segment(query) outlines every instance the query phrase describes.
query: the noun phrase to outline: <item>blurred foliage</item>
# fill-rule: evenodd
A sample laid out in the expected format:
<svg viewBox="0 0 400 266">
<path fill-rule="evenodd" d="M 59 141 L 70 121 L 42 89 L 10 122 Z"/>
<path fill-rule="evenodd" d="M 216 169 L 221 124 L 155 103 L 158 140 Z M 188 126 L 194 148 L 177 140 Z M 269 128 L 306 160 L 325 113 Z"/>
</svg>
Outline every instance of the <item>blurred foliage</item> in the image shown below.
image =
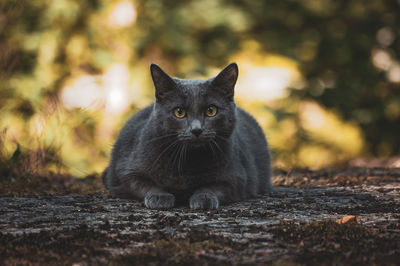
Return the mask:
<svg viewBox="0 0 400 266">
<path fill-rule="evenodd" d="M 278 67 L 271 75 L 280 75 L 282 67 L 291 71 L 289 89 L 278 98 L 266 100 L 249 99 L 238 93 L 237 102 L 255 116 L 265 131 L 272 147 L 276 165 L 283 167 L 306 166 L 317 168 L 338 163 L 357 156 L 389 156 L 400 152 L 400 31 L 399 2 L 395 0 L 381 1 L 367 0 L 299 0 L 277 1 L 222 0 L 184 1 L 139 0 L 127 1 L 100 0 L 80 1 L 74 0 L 38 1 L 1 0 L 0 5 L 0 129 L 2 133 L 2 155 L 9 159 L 18 149 L 23 152 L 46 150 L 53 159 L 46 163 L 49 170 L 69 172 L 79 176 L 101 171 L 107 163 L 112 144 L 125 121 L 140 108 L 153 100 L 153 88 L 148 70 L 149 62 L 157 62 L 170 74 L 183 78 L 210 76 L 230 61 L 236 61 L 240 67 L 239 83 L 255 68 Z M 252 81 L 250 73 L 244 85 L 251 86 Z M 253 84 L 264 83 L 256 79 Z"/>
</svg>

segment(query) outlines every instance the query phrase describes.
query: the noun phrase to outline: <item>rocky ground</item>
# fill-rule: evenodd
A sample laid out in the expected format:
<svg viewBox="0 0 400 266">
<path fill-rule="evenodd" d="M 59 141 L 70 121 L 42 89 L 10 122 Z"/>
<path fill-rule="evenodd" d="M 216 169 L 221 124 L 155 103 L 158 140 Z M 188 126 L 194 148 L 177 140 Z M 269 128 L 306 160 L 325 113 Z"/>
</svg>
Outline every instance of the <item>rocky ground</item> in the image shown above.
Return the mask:
<svg viewBox="0 0 400 266">
<path fill-rule="evenodd" d="M 0 265 L 7 265 L 106 264 L 153 265 L 158 264 L 229 265 L 233 264 L 248 265 L 260 264 L 293 265 L 301 264 L 316 265 L 360 264 L 365 265 L 400 265 L 400 168 L 369 168 L 359 167 L 338 170 L 278 172 L 274 178 L 277 191 L 259 198 L 224 206 L 215 211 L 195 211 L 182 207 L 166 211 L 147 210 L 140 202 L 113 198 L 99 189 L 78 194 L 46 192 L 33 195 L 3 192 L 0 198 Z M 335 221 L 349 215 L 356 216 L 348 221 L 340 224 Z"/>
</svg>

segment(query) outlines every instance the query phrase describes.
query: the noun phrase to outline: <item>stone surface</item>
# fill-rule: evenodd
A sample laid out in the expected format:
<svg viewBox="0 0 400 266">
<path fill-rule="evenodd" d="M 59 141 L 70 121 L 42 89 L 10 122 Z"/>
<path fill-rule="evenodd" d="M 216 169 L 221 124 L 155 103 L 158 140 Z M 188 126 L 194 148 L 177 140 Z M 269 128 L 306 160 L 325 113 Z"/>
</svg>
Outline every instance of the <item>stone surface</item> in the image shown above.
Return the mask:
<svg viewBox="0 0 400 266">
<path fill-rule="evenodd" d="M 221 207 L 217 210 L 207 211 L 195 211 L 185 207 L 177 207 L 170 210 L 152 210 L 145 208 L 141 202 L 113 198 L 106 194 L 83 194 L 11 197 L 0 197 L 0 264 L 10 264 L 26 262 L 44 264 L 62 260 L 68 263 L 86 263 L 141 264 L 162 262 L 166 264 L 184 263 L 188 260 L 201 264 L 215 263 L 240 264 L 265 263 L 269 262 L 282 263 L 332 264 L 350 262 L 371 264 L 379 262 L 383 258 L 387 259 L 386 263 L 396 265 L 400 258 L 400 183 L 396 176 L 387 182 L 376 184 L 363 184 L 347 186 L 291 187 L 277 187 L 276 191 L 265 196 Z M 339 225 L 334 222 L 347 215 L 356 215 L 359 225 Z M 324 234 L 331 229 L 325 226 L 333 226 L 333 236 Z M 314 239 L 313 234 L 321 235 L 321 243 Z M 380 244 L 384 242 L 387 247 L 381 249 Z"/>
</svg>

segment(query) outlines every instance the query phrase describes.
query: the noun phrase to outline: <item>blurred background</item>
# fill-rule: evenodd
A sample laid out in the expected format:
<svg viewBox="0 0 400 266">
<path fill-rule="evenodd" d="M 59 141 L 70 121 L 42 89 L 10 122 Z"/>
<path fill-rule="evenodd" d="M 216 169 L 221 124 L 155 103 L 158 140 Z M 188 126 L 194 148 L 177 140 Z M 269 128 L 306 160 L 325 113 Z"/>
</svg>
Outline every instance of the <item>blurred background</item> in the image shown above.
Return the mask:
<svg viewBox="0 0 400 266">
<path fill-rule="evenodd" d="M 236 102 L 255 116 L 264 130 L 270 143 L 276 168 L 289 169 L 302 166 L 314 169 L 341 165 L 352 159 L 363 157 L 390 158 L 400 153 L 400 1 L 352 0 L 289 0 L 285 1 L 217 0 L 194 1 L 190 0 L 87 0 L 37 0 L 33 1 L 1 0 L 0 5 L 0 147 L 3 169 L 24 172 L 24 165 L 34 171 L 50 171 L 80 176 L 101 172 L 107 165 L 113 143 L 119 131 L 130 116 L 153 101 L 154 90 L 149 71 L 149 64 L 154 61 L 171 75 L 183 78 L 208 78 L 218 73 L 224 66 L 233 61 L 238 63 L 240 73 L 236 91 Z"/>
</svg>

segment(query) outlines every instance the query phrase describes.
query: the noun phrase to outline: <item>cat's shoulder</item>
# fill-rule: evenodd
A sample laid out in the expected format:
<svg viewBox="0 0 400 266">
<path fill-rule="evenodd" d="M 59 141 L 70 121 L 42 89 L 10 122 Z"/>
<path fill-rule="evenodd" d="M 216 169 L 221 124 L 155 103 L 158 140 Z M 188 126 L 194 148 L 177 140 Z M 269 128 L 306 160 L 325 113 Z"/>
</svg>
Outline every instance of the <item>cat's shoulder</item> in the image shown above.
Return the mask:
<svg viewBox="0 0 400 266">
<path fill-rule="evenodd" d="M 128 134 L 128 135 L 132 134 L 142 128 L 146 124 L 150 117 L 153 109 L 154 103 L 153 103 L 140 110 L 129 119 L 124 126 L 121 131 L 120 136 Z"/>
<path fill-rule="evenodd" d="M 249 113 L 243 109 L 239 107 L 237 107 L 237 117 L 239 121 L 239 123 L 242 122 L 248 124 L 248 123 L 257 125 L 258 127 L 258 124 L 255 118 Z"/>
<path fill-rule="evenodd" d="M 265 137 L 262 129 L 260 125 L 254 117 L 249 113 L 243 109 L 238 107 L 237 108 L 237 120 L 238 128 L 238 132 L 247 136 L 251 138 L 254 137 L 260 137 L 265 140 Z"/>
<path fill-rule="evenodd" d="M 134 124 L 148 120 L 151 115 L 154 108 L 154 103 L 151 104 L 145 107 L 140 110 L 135 114 L 128 120 L 127 125 L 132 124 Z"/>
<path fill-rule="evenodd" d="M 147 119 L 151 114 L 154 108 L 154 103 L 151 103 L 151 104 L 143 108 L 136 113 L 132 118 L 141 119 Z"/>
</svg>

